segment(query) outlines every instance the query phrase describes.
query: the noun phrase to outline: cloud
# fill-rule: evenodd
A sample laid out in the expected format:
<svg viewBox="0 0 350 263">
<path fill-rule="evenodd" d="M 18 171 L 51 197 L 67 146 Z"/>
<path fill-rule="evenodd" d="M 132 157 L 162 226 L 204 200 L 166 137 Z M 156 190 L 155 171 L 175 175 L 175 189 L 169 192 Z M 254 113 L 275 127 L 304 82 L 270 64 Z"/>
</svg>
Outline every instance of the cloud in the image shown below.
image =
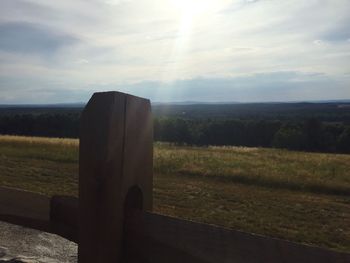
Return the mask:
<svg viewBox="0 0 350 263">
<path fill-rule="evenodd" d="M 57 98 L 72 100 L 71 94 L 81 94 L 104 89 L 120 89 L 160 100 L 181 100 L 208 99 L 223 100 L 227 98 L 247 100 L 276 99 L 286 100 L 306 96 L 313 97 L 350 96 L 344 89 L 350 86 L 350 79 L 342 77 L 349 73 L 350 63 L 349 26 L 350 20 L 350 4 L 348 0 L 305 1 L 301 0 L 262 0 L 258 1 L 236 0 L 204 0 L 212 6 L 201 13 L 186 9 L 186 4 L 180 8 L 171 0 L 65 0 L 57 1 L 35 0 L 3 0 L 0 13 L 0 91 L 7 89 L 7 94 L 15 94 L 13 101 L 29 98 L 7 88 L 26 91 L 38 87 L 45 94 L 61 94 Z M 194 8 L 198 0 L 189 0 Z M 326 85 L 335 87 L 327 91 Z M 293 75 L 285 72 L 298 72 Z M 274 90 L 272 97 L 271 86 Z"/>
<path fill-rule="evenodd" d="M 39 25 L 24 23 L 16 22 L 18 23 L 10 23 L 0 24 L 0 50 L 8 52 L 27 53 L 44 54 L 48 54 L 53 53 L 59 49 L 65 46 L 71 45 L 77 42 L 77 39 L 72 36 L 52 31 Z"/>
<path fill-rule="evenodd" d="M 346 41 L 350 38 L 350 27 L 348 26 L 350 23 L 350 16 L 347 21 L 343 21 L 342 23 L 336 25 L 331 29 L 324 33 L 322 37 L 326 40 L 331 41 L 337 42 Z"/>
<path fill-rule="evenodd" d="M 84 85 L 72 82 L 58 79 L 50 82 L 45 77 L 33 79 L 27 78 L 0 78 L 0 82 L 7 88 L 0 90 L 0 103 L 48 103 L 71 102 L 86 102 L 94 92 L 113 90 L 134 94 L 138 96 L 150 98 L 154 102 L 198 101 L 215 102 L 245 102 L 300 101 L 341 99 L 350 97 L 350 90 L 347 84 L 349 80 L 349 76 L 344 76 L 340 79 L 333 79 L 321 73 L 312 73 L 308 74 L 299 72 L 267 72 L 263 73 L 255 74 L 245 76 L 226 78 L 198 78 L 179 80 L 167 83 L 156 81 L 143 81 L 131 84 L 121 83 L 97 83 Z M 46 87 L 48 82 L 50 83 L 50 88 Z M 328 93 L 331 86 L 332 92 Z M 67 88 L 72 86 L 76 88 Z"/>
<path fill-rule="evenodd" d="M 42 5 L 34 2 L 23 0 L 2 0 L 1 3 L 0 18 L 0 22 L 23 21 L 33 20 L 36 18 L 40 18 L 51 19 L 55 17 L 55 13 L 53 9 L 48 6 Z"/>
<path fill-rule="evenodd" d="M 169 83 L 138 83 L 132 86 L 127 87 L 124 91 L 133 93 L 150 98 L 155 101 L 182 101 L 189 100 L 214 102 L 221 101 L 237 101 L 241 102 L 262 101 L 295 101 L 323 99 L 336 99 L 350 97 L 350 91 L 347 87 L 346 81 L 329 78 L 323 74 L 316 74 L 314 73 L 308 74 L 297 72 L 267 72 L 238 77 L 224 78 L 199 78 L 184 80 L 180 80 Z M 328 94 L 329 87 L 334 87 L 335 92 Z"/>
</svg>

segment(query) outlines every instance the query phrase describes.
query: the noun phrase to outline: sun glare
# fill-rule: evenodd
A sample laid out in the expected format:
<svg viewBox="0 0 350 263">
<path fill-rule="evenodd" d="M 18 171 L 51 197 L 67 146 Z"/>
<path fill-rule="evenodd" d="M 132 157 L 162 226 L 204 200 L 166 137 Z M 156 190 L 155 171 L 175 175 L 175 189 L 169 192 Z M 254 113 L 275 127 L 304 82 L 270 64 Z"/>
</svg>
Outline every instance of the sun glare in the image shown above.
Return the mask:
<svg viewBox="0 0 350 263">
<path fill-rule="evenodd" d="M 179 17 L 179 23 L 180 31 L 190 31 L 192 26 L 198 23 L 200 24 L 203 19 L 207 19 L 212 15 L 222 8 L 228 5 L 229 0 L 169 0 L 171 11 L 173 14 L 177 14 Z"/>
<path fill-rule="evenodd" d="M 212 8 L 216 6 L 217 1 L 213 0 L 172 0 L 172 3 L 174 7 L 180 11 L 184 15 L 188 15 L 195 16 L 200 15 L 208 11 Z"/>
<path fill-rule="evenodd" d="M 203 21 L 208 21 L 221 9 L 228 5 L 232 0 L 168 0 L 166 3 L 169 9 L 169 14 L 178 19 L 178 26 L 177 35 L 174 41 L 172 50 L 168 59 L 172 63 L 168 63 L 162 70 L 161 78 L 162 82 L 170 82 L 183 77 L 183 73 L 187 66 L 190 60 L 188 53 L 192 44 L 192 37 L 196 30 L 196 27 L 200 27 L 203 23 Z M 174 94 L 169 93 L 177 93 L 177 90 L 170 89 L 168 96 L 173 96 Z"/>
</svg>

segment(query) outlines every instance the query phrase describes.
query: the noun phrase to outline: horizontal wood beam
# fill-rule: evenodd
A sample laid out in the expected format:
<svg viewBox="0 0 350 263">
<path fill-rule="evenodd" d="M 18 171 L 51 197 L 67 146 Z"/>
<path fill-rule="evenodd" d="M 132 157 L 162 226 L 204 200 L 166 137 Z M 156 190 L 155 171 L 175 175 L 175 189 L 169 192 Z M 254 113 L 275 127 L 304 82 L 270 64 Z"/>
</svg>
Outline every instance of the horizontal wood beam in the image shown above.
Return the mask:
<svg viewBox="0 0 350 263">
<path fill-rule="evenodd" d="M 298 262 L 341 263 L 350 262 L 350 253 L 340 253 L 315 247 L 298 244 L 278 239 L 231 230 L 215 226 L 188 221 L 155 214 L 138 210 L 128 210 L 125 221 L 124 244 L 124 251 L 127 262 L 150 262 L 154 263 L 161 262 L 173 263 L 178 262 L 186 263 L 243 262 L 283 262 L 287 263 Z M 0 220 L 60 235 L 74 242 L 78 242 L 78 199 L 73 197 L 57 196 L 50 198 L 42 195 L 14 189 L 0 187 Z"/>
<path fill-rule="evenodd" d="M 17 189 L 4 187 L 0 187 L 0 214 L 7 214 L 20 217 L 36 218 L 36 219 L 45 221 L 49 220 L 50 204 L 50 199 L 46 196 L 39 194 Z"/>
<path fill-rule="evenodd" d="M 0 220 L 6 222 L 51 233 L 57 234 L 72 241 L 77 242 L 78 240 L 78 199 L 73 197 L 55 196 L 51 198 L 39 194 L 21 190 L 3 187 L 0 187 Z"/>
<path fill-rule="evenodd" d="M 163 262 L 174 263 L 178 262 L 185 263 L 189 262 L 194 263 L 215 263 L 219 262 L 223 263 L 227 262 L 246 263 L 264 262 L 305 263 L 313 262 L 324 263 L 341 263 L 350 262 L 350 254 L 344 253 L 339 253 L 315 247 L 298 244 L 278 239 L 231 230 L 206 224 L 202 224 L 163 216 L 147 212 L 134 210 L 128 212 L 125 229 L 126 236 L 125 245 L 127 252 L 129 262 L 150 262 L 154 263 Z"/>
<path fill-rule="evenodd" d="M 49 211 L 50 213 L 50 200 L 48 197 L 38 194 L 33 193 L 26 191 L 4 187 L 0 187 L 0 220 L 3 221 L 36 229 L 43 231 L 49 232 L 50 226 Z"/>
<path fill-rule="evenodd" d="M 53 196 L 50 201 L 50 232 L 57 234 L 78 244 L 79 229 L 78 220 L 78 211 L 79 203 L 78 198 L 67 196 Z"/>
</svg>

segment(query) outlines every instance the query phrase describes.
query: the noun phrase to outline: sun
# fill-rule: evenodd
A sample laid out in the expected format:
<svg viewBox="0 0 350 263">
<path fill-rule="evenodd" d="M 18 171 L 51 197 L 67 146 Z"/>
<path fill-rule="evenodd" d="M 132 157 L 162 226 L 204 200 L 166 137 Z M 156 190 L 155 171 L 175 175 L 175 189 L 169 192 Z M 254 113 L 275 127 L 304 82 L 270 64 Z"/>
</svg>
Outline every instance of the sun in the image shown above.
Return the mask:
<svg viewBox="0 0 350 263">
<path fill-rule="evenodd" d="M 185 35 L 189 35 L 192 27 L 193 27 L 194 23 L 199 21 L 211 12 L 217 8 L 220 4 L 220 0 L 170 0 L 173 13 L 177 13 L 179 16 L 179 28 L 180 34 Z"/>
<path fill-rule="evenodd" d="M 193 46 L 193 41 L 195 33 L 204 25 L 208 24 L 209 21 L 218 14 L 220 10 L 227 6 L 232 0 L 168 0 L 163 3 L 167 10 L 168 14 L 177 25 L 177 31 L 175 36 L 172 40 L 173 44 L 168 60 L 173 62 L 163 68 L 162 81 L 167 82 L 181 77 L 182 72 L 189 62 L 189 51 Z"/>
<path fill-rule="evenodd" d="M 213 0 L 171 0 L 173 6 L 180 11 L 183 15 L 190 16 L 196 16 L 201 15 L 205 13 L 210 10 L 217 5 L 217 1 Z"/>
</svg>

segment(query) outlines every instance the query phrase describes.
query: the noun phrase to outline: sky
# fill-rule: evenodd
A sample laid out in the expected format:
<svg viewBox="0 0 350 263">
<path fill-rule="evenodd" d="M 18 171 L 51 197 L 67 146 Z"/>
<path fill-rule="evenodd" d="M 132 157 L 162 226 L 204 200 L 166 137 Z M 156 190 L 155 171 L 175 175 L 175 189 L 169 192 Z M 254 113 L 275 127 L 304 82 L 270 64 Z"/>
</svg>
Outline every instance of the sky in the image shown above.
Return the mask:
<svg viewBox="0 0 350 263">
<path fill-rule="evenodd" d="M 350 99 L 350 0 L 151 0 L 62 0 L 58 1 L 38 0 L 0 0 L 0 104 L 37 103 L 59 103 L 86 102 L 94 92 L 116 90 L 148 98 L 155 102 L 197 101 L 223 102 L 293 101 Z"/>
</svg>

